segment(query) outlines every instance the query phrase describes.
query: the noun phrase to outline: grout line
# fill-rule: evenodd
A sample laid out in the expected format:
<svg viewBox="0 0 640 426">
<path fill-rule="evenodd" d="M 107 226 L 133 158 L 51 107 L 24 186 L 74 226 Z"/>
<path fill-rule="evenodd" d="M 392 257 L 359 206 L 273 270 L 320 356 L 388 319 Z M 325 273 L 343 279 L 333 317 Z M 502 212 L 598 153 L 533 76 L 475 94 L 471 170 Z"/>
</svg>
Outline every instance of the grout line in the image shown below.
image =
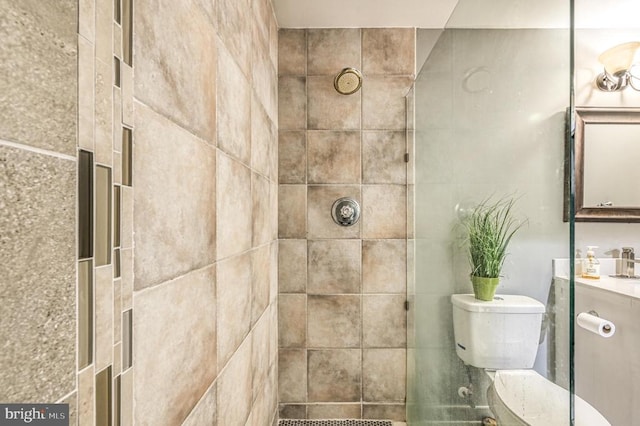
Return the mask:
<svg viewBox="0 0 640 426">
<path fill-rule="evenodd" d="M 68 155 L 45 149 L 35 147 L 27 145 L 20 143 L 0 139 L 0 146 L 5 146 L 26 151 L 57 158 L 60 159 L 72 161 L 76 161 L 77 160 L 75 156 Z M 74 146 L 74 151 L 78 148 Z"/>
</svg>

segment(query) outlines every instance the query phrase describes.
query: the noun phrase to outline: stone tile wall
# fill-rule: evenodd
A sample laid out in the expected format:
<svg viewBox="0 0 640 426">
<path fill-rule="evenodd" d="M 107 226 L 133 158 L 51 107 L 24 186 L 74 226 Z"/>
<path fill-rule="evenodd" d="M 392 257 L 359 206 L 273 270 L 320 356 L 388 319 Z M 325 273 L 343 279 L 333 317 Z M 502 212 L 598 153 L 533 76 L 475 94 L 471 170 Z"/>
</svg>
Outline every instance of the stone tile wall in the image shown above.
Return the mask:
<svg viewBox="0 0 640 426">
<path fill-rule="evenodd" d="M 2 93 L 0 133 L 0 243 L 3 311 L 0 320 L 3 345 L 0 401 L 70 402 L 73 425 L 271 425 L 277 416 L 277 35 L 277 25 L 270 0 L 167 1 L 163 0 L 78 0 L 52 2 L 0 0 L 0 11 L 7 21 L 0 29 L 6 47 L 0 48 Z"/>
<path fill-rule="evenodd" d="M 73 0 L 50 2 L 0 0 L 2 46 L 0 50 L 0 251 L 0 338 L 2 345 L 0 352 L 0 400 L 4 403 L 31 402 L 70 402 L 71 415 L 75 416 L 76 362 L 76 242 L 75 235 L 76 181 L 77 65 L 77 3 Z"/>
<path fill-rule="evenodd" d="M 406 329 L 407 166 L 404 159 L 407 151 L 405 97 L 411 86 L 414 74 L 415 31 L 411 29 L 286 29 L 279 32 L 279 265 L 279 397 L 281 418 L 372 418 L 405 421 Z M 362 206 L 362 219 L 352 227 L 340 227 L 333 222 L 330 211 L 335 200 L 347 196 L 355 198 Z M 340 95 L 333 87 L 334 78 L 344 67 L 356 67 L 364 74 L 362 89 L 353 95 Z"/>
</svg>

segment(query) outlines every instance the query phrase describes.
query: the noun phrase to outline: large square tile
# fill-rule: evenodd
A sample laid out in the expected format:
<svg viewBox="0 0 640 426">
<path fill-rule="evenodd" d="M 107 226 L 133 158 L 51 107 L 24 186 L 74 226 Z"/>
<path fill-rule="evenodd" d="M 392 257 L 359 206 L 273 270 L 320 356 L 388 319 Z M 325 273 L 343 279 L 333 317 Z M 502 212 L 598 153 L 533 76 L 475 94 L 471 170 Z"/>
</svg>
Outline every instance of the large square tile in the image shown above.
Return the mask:
<svg viewBox="0 0 640 426">
<path fill-rule="evenodd" d="M 216 164 L 215 149 L 167 119 L 141 104 L 136 104 L 136 123 L 133 172 L 133 195 L 135 199 L 134 219 L 135 255 L 134 259 L 135 277 L 135 286 L 137 290 L 154 285 L 214 262 L 216 255 Z M 122 236 L 126 239 L 126 212 L 124 208 Z M 127 191 L 123 191 L 123 208 L 127 205 Z"/>
<path fill-rule="evenodd" d="M 308 104 L 307 123 L 307 128 L 315 130 L 356 130 L 360 129 L 361 119 L 361 90 L 351 95 L 343 95 L 337 92 L 334 86 L 334 75 L 330 76 L 313 76 L 307 78 L 307 100 Z M 376 100 L 381 97 L 381 93 L 375 92 Z M 374 102 L 373 97 L 370 102 Z"/>
<path fill-rule="evenodd" d="M 406 318 L 407 314 L 405 308 L 406 295 L 364 295 L 363 300 L 363 346 L 367 348 L 401 348 L 406 346 Z"/>
<path fill-rule="evenodd" d="M 307 75 L 328 75 L 335 76 L 343 69 L 349 67 L 360 69 L 361 63 L 361 30 L 356 28 L 341 28 L 333 29 L 311 29 L 307 30 L 308 44 Z"/>
<path fill-rule="evenodd" d="M 310 296 L 308 297 L 307 316 L 307 326 L 308 330 L 307 345 L 310 348 L 360 348 L 361 322 L 361 296 L 346 295 L 332 296 Z"/>
<path fill-rule="evenodd" d="M 359 183 L 361 179 L 361 149 L 360 132 L 307 131 L 308 183 L 313 184 Z"/>
<path fill-rule="evenodd" d="M 360 240 L 352 240 L 309 240 L 308 245 L 308 277 L 307 290 L 308 294 L 360 294 L 361 282 L 361 245 Z"/>
<path fill-rule="evenodd" d="M 310 185 L 308 188 L 308 238 L 359 238 L 362 220 L 362 214 L 360 221 L 352 226 L 346 227 L 336 224 L 333 220 L 331 214 L 331 210 L 334 203 L 339 199 L 345 197 L 349 197 L 358 201 L 362 210 L 361 191 L 360 186 L 354 185 Z"/>
<path fill-rule="evenodd" d="M 363 293 L 398 293 L 402 294 L 406 293 L 407 259 L 407 248 L 405 240 L 397 239 L 387 239 L 385 240 L 363 240 L 362 253 L 363 258 L 362 264 Z"/>
<path fill-rule="evenodd" d="M 361 360 L 361 349 L 332 349 L 330 350 L 308 350 L 308 398 L 309 402 L 359 402 L 361 398 L 362 365 Z"/>
</svg>

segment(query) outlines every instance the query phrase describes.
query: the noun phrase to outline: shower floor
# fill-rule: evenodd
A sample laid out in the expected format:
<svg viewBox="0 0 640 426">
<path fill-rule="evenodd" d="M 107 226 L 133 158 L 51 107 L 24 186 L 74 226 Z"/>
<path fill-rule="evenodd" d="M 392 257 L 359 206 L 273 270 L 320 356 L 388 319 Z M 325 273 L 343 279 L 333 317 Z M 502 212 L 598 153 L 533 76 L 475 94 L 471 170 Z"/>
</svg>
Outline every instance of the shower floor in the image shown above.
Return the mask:
<svg viewBox="0 0 640 426">
<path fill-rule="evenodd" d="M 279 426 L 392 426 L 392 422 L 385 420 L 292 420 L 288 419 L 286 420 L 279 420 Z"/>
</svg>

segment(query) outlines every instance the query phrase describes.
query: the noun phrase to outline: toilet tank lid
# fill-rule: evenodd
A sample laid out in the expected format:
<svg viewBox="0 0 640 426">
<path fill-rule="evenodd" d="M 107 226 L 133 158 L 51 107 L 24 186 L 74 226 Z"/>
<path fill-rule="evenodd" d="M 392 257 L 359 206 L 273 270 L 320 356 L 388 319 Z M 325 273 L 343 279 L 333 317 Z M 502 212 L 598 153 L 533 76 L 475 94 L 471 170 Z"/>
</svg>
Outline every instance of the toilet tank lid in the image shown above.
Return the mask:
<svg viewBox="0 0 640 426">
<path fill-rule="evenodd" d="M 545 307 L 542 303 L 530 297 L 519 295 L 495 295 L 494 301 L 483 301 L 476 299 L 473 294 L 455 294 L 451 296 L 452 304 L 466 311 L 475 312 L 515 313 L 545 313 Z"/>
</svg>

